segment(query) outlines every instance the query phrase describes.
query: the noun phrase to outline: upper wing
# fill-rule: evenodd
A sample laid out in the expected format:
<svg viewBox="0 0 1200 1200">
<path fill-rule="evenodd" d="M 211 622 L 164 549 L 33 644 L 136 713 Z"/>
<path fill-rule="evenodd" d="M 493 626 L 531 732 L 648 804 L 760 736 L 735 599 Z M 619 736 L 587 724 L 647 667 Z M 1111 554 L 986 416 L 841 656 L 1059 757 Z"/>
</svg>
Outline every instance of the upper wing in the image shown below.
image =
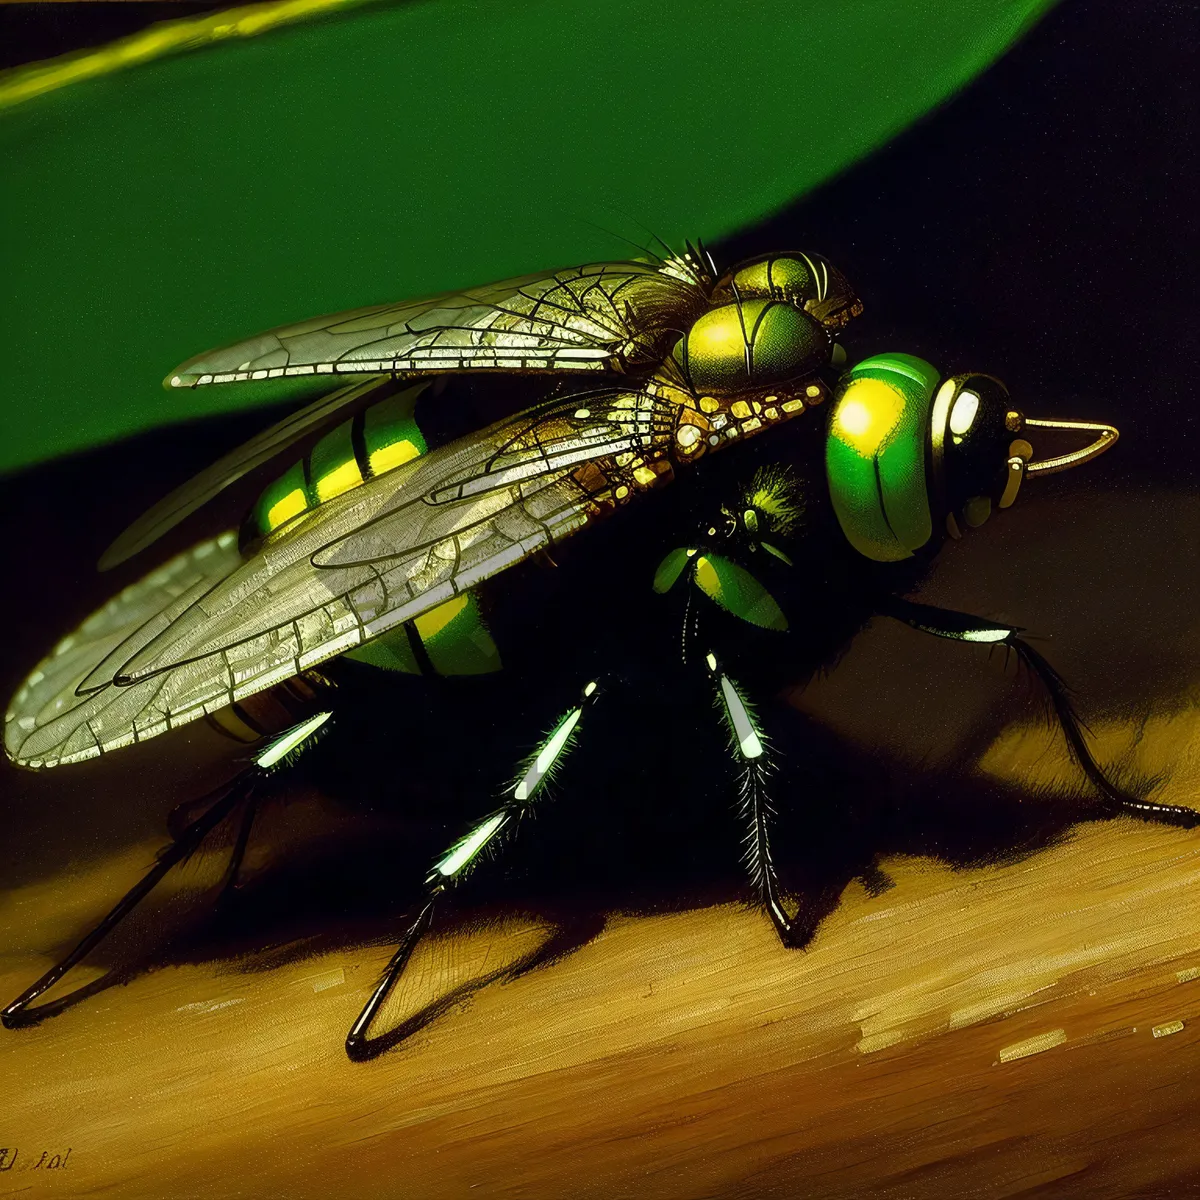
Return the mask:
<svg viewBox="0 0 1200 1200">
<path fill-rule="evenodd" d="M 320 398 L 255 436 L 174 490 L 139 517 L 107 549 L 99 561 L 99 569 L 105 570 L 118 565 L 155 541 L 226 488 L 306 435 L 345 416 L 351 410 L 372 403 L 397 386 L 392 377 L 374 377 L 350 385 Z M 418 392 L 429 384 L 421 382 L 413 390 Z"/>
<path fill-rule="evenodd" d="M 298 375 L 499 369 L 514 370 L 622 370 L 658 362 L 675 336 L 706 308 L 713 281 L 691 255 L 657 264 L 633 261 L 594 264 L 538 274 L 425 299 L 361 309 L 287 325 L 189 360 L 167 378 L 166 386 L 181 387 Z"/>
<path fill-rule="evenodd" d="M 359 310 L 282 327 L 188 361 L 166 381 L 173 387 L 290 375 L 444 371 L 451 368 L 549 369 L 617 369 L 657 362 L 671 338 L 706 307 L 712 281 L 690 254 L 658 265 L 635 262 L 596 264 L 522 278 L 423 300 Z M 127 528 L 101 557 L 100 570 L 114 567 L 148 546 L 239 478 L 304 436 L 396 386 L 391 376 L 352 384 L 319 399 L 251 439 L 166 496 Z"/>
<path fill-rule="evenodd" d="M 10 757 L 30 767 L 82 760 L 150 736 L 258 692 L 415 617 L 584 526 L 612 501 L 618 483 L 631 491 L 646 484 L 635 474 L 663 455 L 673 436 L 677 412 L 668 401 L 648 391 L 606 389 L 514 416 L 480 433 L 442 447 L 316 508 L 310 516 L 270 538 L 256 556 L 240 562 L 228 540 L 201 546 L 135 586 L 89 620 L 32 674 L 8 713 L 4 740 Z"/>
</svg>

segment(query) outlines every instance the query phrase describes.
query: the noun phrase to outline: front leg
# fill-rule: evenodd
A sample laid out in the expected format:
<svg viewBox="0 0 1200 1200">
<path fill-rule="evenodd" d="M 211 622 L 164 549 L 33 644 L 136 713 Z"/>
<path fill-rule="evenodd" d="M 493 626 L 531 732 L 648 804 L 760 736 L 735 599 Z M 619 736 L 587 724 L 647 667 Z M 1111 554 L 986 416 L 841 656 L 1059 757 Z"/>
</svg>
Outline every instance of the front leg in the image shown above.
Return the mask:
<svg viewBox="0 0 1200 1200">
<path fill-rule="evenodd" d="M 1180 806 L 1158 804 L 1137 798 L 1114 785 L 1096 762 L 1088 746 L 1083 727 L 1071 703 L 1070 690 L 1054 667 L 1035 649 L 1022 639 L 1020 628 L 991 621 L 960 612 L 918 603 L 887 595 L 876 606 L 878 612 L 935 636 L 952 640 L 1006 646 L 1013 650 L 1041 684 L 1073 758 L 1113 812 L 1123 812 L 1142 819 L 1190 828 L 1200 825 L 1200 811 Z"/>
</svg>

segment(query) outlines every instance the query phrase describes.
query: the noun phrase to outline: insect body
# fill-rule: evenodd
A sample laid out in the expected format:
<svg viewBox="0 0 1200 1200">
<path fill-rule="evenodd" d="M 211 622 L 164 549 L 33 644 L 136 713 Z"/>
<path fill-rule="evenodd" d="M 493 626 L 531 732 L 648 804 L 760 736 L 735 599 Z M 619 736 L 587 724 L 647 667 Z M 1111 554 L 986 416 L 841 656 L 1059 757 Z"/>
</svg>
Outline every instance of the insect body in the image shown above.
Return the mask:
<svg viewBox="0 0 1200 1200">
<path fill-rule="evenodd" d="M 1110 426 L 1025 419 L 997 379 L 972 372 L 945 378 L 927 362 L 901 353 L 873 357 L 842 373 L 844 353 L 833 338 L 862 307 L 844 277 L 821 257 L 801 252 L 763 255 L 719 276 L 708 255 L 693 250 L 655 262 L 604 263 L 290 325 L 189 361 L 166 380 L 177 388 L 300 375 L 355 378 L 251 440 L 151 509 L 113 544 L 101 565 L 112 565 L 141 550 L 255 467 L 292 448 L 293 457 L 250 506 L 241 528 L 201 543 L 114 597 L 40 663 L 15 697 L 5 720 L 5 751 L 19 765 L 41 769 L 105 754 L 205 715 L 247 740 L 265 732 L 254 705 L 286 685 L 326 704 L 316 667 L 340 655 L 410 674 L 487 675 L 502 670 L 506 649 L 492 637 L 486 610 L 524 563 L 627 507 L 675 479 L 729 477 L 725 500 L 645 578 L 661 605 L 683 604 L 677 652 L 713 693 L 742 781 L 748 865 L 757 893 L 786 944 L 801 944 L 804 934 L 787 914 L 770 855 L 766 787 L 767 742 L 739 674 L 760 675 L 744 652 L 744 631 L 777 639 L 779 664 L 810 673 L 829 653 L 795 617 L 814 597 L 815 580 L 841 578 L 855 601 L 846 636 L 875 611 L 944 638 L 1011 645 L 1042 681 L 1076 759 L 1113 810 L 1191 825 L 1196 813 L 1141 801 L 1114 788 L 1092 759 L 1059 677 L 1014 628 L 912 603 L 898 596 L 942 545 L 1012 504 L 1026 475 L 1069 467 L 1103 452 L 1118 436 Z M 607 687 L 591 674 L 505 791 L 500 806 L 476 823 L 429 871 L 424 901 L 346 1043 L 352 1057 L 370 1053 L 370 1026 L 446 892 L 516 825 L 567 760 Z M 29 1024 L 58 1009 L 30 1005 L 94 947 L 170 867 L 240 805 L 245 811 L 231 870 L 235 877 L 263 781 L 328 722 L 324 707 L 280 733 L 198 818 L 182 826 L 154 869 L 80 946 L 4 1011 L 5 1025 Z M 454 420 L 454 381 L 517 379 L 532 393 L 480 424 Z M 1087 448 L 1038 461 L 1026 436 L 1050 425 L 1093 434 Z"/>
</svg>

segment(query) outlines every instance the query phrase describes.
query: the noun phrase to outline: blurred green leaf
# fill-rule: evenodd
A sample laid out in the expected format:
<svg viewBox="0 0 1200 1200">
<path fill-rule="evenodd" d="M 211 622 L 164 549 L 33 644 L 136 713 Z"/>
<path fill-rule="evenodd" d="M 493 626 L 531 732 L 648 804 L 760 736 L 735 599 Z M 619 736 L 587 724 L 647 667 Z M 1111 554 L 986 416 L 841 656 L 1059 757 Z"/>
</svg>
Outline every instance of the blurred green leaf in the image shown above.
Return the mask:
<svg viewBox="0 0 1200 1200">
<path fill-rule="evenodd" d="M 876 0 L 817 5 L 771 0 L 745 7 L 701 0 L 661 7 L 628 0 L 586 6 L 554 0 L 440 0 L 380 7 L 176 57 L 62 88 L 0 116 L 3 402 L 0 471 L 168 422 L 280 398 L 280 390 L 220 388 L 166 394 L 159 382 L 176 363 L 206 348 L 290 320 L 585 261 L 637 254 L 595 224 L 641 239 L 640 221 L 669 241 L 717 237 L 761 219 L 871 150 L 954 92 L 1004 50 L 1052 0 L 1006 0 L 938 5 Z"/>
</svg>

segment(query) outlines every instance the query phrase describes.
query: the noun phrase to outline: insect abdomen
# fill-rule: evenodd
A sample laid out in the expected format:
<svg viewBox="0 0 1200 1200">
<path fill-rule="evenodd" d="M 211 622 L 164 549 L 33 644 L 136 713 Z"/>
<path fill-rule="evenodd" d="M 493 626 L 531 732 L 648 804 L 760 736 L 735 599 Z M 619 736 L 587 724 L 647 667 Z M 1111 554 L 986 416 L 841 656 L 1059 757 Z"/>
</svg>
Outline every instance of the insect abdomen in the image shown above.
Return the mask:
<svg viewBox="0 0 1200 1200">
<path fill-rule="evenodd" d="M 297 462 L 263 490 L 243 522 L 240 541 L 243 550 L 256 546 L 262 539 L 313 508 L 423 454 L 428 447 L 412 413 L 420 388 L 410 388 L 363 410 L 323 437 L 304 458 Z"/>
<path fill-rule="evenodd" d="M 253 551 L 267 536 L 325 502 L 426 453 L 428 444 L 414 416 L 415 403 L 425 385 L 408 389 L 368 407 L 324 436 L 305 457 L 265 488 L 243 522 L 240 541 L 243 552 Z M 474 594 L 463 593 L 344 655 L 374 666 L 412 674 L 468 675 L 491 673 L 501 669 L 500 655 L 484 623 Z"/>
<path fill-rule="evenodd" d="M 234 703 L 207 715 L 208 724 L 226 736 L 243 743 L 249 744 L 280 733 L 311 714 L 314 708 L 322 702 L 333 684 L 318 672 L 310 671 L 284 681 L 264 691 Z"/>
<path fill-rule="evenodd" d="M 502 666 L 499 652 L 483 620 L 478 602 L 473 593 L 465 592 L 370 642 L 347 653 L 345 657 L 381 668 L 412 674 L 475 675 L 499 671 Z"/>
</svg>

